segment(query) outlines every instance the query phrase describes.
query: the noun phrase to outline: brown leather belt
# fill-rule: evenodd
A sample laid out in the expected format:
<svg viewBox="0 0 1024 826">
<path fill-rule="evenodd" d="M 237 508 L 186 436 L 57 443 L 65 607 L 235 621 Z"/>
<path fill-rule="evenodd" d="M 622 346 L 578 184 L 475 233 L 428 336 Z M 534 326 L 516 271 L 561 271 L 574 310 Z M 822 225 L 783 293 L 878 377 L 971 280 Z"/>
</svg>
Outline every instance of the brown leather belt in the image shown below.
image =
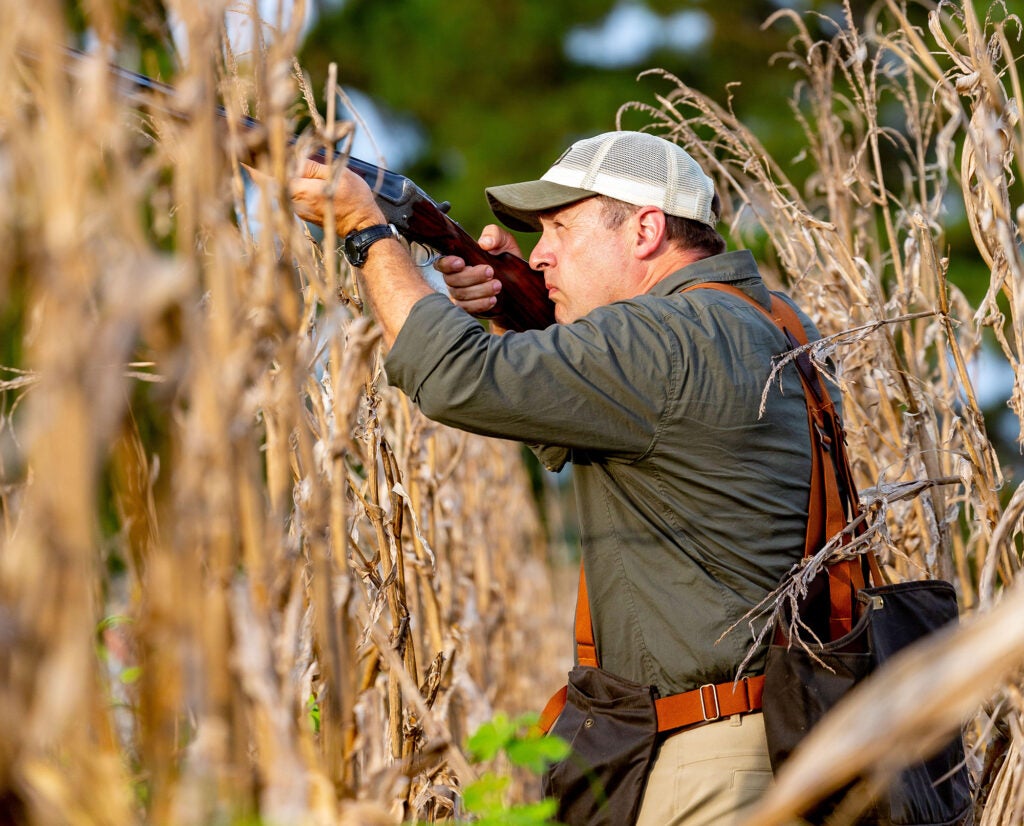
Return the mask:
<svg viewBox="0 0 1024 826">
<path fill-rule="evenodd" d="M 762 704 L 763 674 L 719 684 L 706 684 L 695 690 L 657 699 L 655 703 L 658 720 L 658 731 L 662 732 L 699 723 L 706 723 L 734 715 L 760 710 Z"/>
<path fill-rule="evenodd" d="M 760 710 L 762 703 L 763 675 L 717 684 L 707 684 L 691 691 L 660 698 L 655 701 L 659 732 L 666 732 L 685 727 L 708 723 L 731 716 Z M 563 687 L 549 700 L 541 714 L 538 725 L 543 732 L 548 732 L 566 704 L 567 687 Z"/>
</svg>

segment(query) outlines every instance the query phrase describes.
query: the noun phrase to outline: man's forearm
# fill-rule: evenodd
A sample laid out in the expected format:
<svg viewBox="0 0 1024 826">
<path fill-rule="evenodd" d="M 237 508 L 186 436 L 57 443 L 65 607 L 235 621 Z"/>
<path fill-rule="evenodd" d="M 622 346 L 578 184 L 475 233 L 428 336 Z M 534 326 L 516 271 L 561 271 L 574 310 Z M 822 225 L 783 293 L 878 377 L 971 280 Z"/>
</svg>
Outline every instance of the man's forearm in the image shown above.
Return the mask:
<svg viewBox="0 0 1024 826">
<path fill-rule="evenodd" d="M 398 240 L 386 239 L 374 244 L 370 251 L 365 265 L 360 271 L 365 297 L 382 329 L 386 344 L 390 349 L 414 305 L 422 298 L 435 292 L 422 275 Z"/>
</svg>

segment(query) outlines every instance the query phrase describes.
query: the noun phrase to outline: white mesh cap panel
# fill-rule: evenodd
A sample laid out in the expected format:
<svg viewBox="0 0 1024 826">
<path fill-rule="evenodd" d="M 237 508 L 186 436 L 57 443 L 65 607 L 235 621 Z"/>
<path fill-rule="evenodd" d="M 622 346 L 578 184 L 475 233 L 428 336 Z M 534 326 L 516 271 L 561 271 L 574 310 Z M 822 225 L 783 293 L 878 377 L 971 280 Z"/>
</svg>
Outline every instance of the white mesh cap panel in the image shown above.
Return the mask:
<svg viewBox="0 0 1024 826">
<path fill-rule="evenodd" d="M 713 182 L 680 146 L 653 135 L 634 132 L 611 132 L 574 143 L 541 179 L 598 193 L 640 206 L 651 205 L 661 208 L 668 214 L 695 219 L 711 225 L 715 221 L 711 208 L 714 191 Z"/>
</svg>

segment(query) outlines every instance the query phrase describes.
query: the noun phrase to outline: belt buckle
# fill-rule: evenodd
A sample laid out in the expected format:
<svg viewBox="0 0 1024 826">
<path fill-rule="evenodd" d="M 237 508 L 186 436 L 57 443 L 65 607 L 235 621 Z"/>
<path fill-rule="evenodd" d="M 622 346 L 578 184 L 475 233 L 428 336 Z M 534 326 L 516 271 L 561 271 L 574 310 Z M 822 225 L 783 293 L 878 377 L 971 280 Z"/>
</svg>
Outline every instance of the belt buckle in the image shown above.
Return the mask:
<svg viewBox="0 0 1024 826">
<path fill-rule="evenodd" d="M 743 689 L 746 706 L 744 712 L 752 710 L 753 704 L 751 698 L 750 686 L 749 682 L 750 678 L 747 676 L 743 676 L 740 681 L 743 685 Z"/>
<path fill-rule="evenodd" d="M 704 722 L 710 722 L 719 719 L 721 716 L 720 708 L 715 685 L 711 684 L 705 684 L 699 687 L 699 692 L 702 714 Z M 705 700 L 705 689 L 710 689 L 711 695 L 714 701 L 713 706 L 714 710 L 711 716 L 708 715 L 708 711 L 707 704 Z"/>
</svg>

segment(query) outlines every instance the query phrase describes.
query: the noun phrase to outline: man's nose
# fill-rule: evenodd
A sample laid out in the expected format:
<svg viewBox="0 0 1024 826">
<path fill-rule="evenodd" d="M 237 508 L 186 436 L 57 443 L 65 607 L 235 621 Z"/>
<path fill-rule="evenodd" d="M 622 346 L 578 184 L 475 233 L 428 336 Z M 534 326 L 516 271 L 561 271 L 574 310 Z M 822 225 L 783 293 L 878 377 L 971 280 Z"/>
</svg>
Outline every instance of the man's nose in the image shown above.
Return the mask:
<svg viewBox="0 0 1024 826">
<path fill-rule="evenodd" d="M 542 270 L 551 267 L 554 260 L 549 248 L 542 235 L 541 239 L 537 243 L 530 254 L 529 263 L 534 270 Z"/>
</svg>

